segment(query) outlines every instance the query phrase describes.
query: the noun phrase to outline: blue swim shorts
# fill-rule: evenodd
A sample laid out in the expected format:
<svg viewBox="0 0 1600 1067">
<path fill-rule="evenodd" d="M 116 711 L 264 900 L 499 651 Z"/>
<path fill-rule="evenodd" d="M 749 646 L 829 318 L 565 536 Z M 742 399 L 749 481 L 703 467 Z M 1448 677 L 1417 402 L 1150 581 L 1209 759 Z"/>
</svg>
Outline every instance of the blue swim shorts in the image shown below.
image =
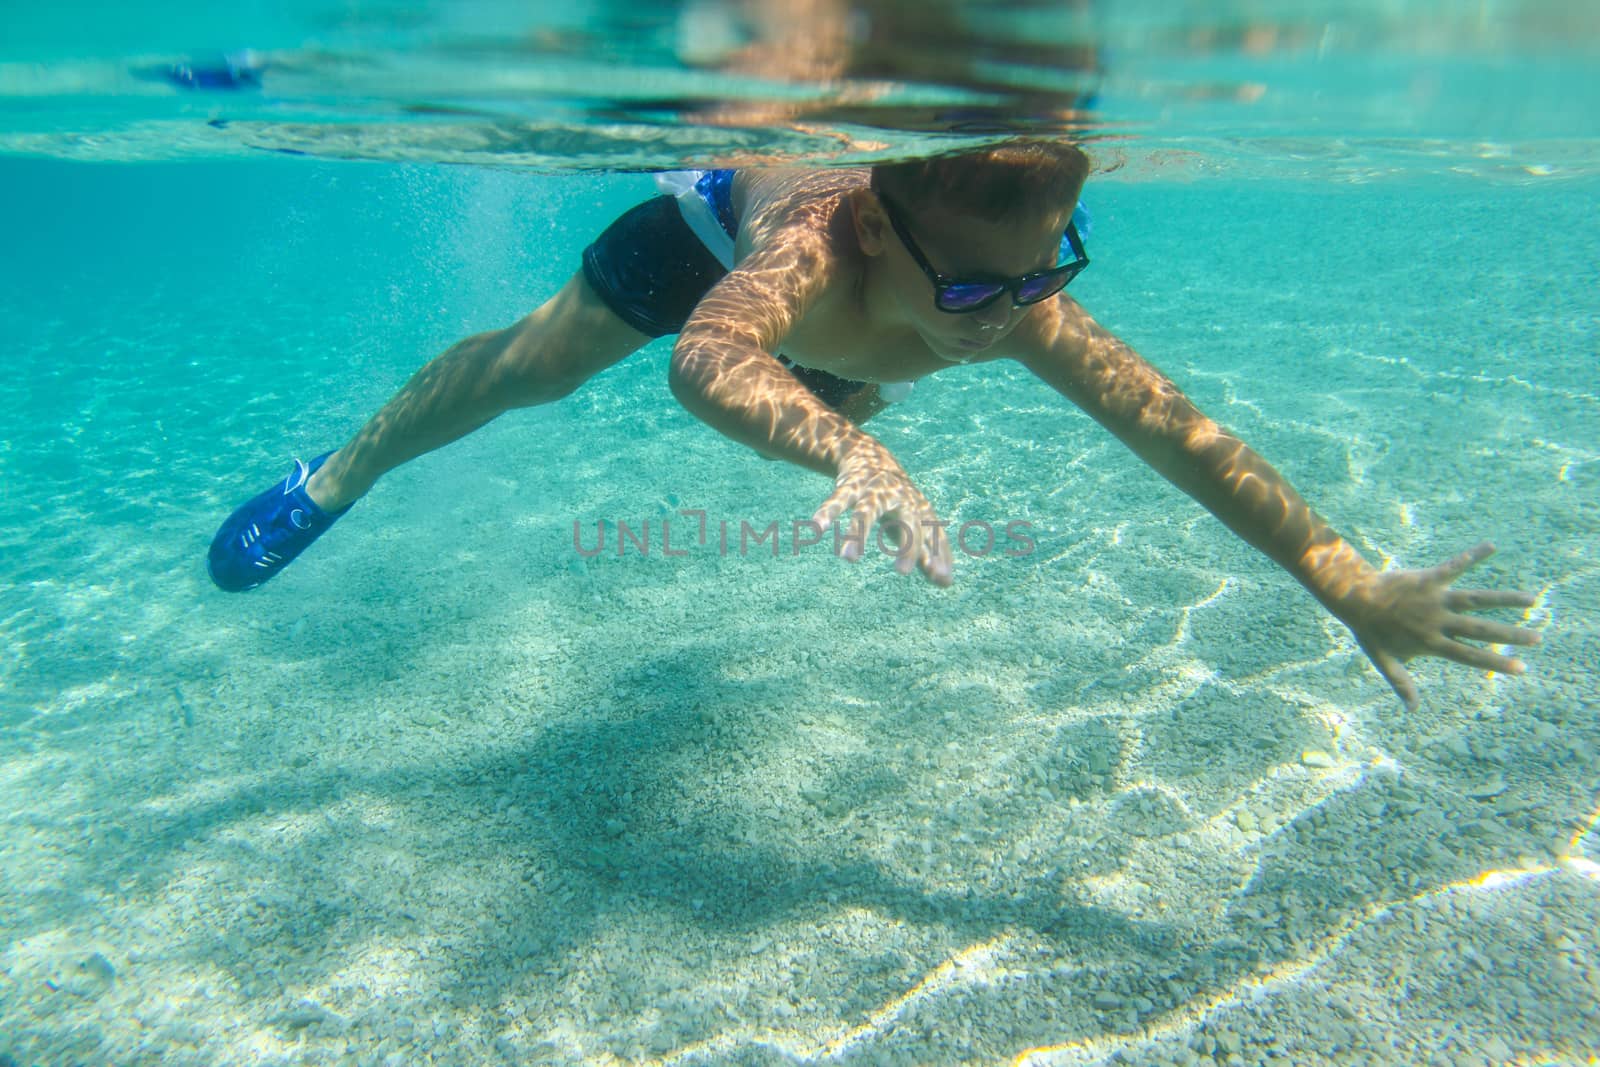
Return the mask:
<svg viewBox="0 0 1600 1067">
<path fill-rule="evenodd" d="M 678 334 L 703 296 L 727 271 L 687 222 L 675 196 L 661 195 L 640 204 L 621 215 L 582 254 L 583 275 L 602 301 L 630 327 L 652 337 Z M 866 385 L 794 364 L 780 355 L 779 359 L 818 399 L 835 408 Z M 708 207 L 731 238 L 736 228 L 729 200 L 732 171 L 709 172 L 698 184 Z"/>
</svg>

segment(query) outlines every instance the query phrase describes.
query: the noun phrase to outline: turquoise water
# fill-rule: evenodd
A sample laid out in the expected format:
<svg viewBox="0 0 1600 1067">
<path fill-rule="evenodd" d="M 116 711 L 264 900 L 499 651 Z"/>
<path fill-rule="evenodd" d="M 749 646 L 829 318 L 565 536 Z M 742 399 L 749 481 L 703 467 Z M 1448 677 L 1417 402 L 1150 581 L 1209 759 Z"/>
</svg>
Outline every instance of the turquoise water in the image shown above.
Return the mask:
<svg viewBox="0 0 1600 1067">
<path fill-rule="evenodd" d="M 1443 121 L 1400 142 L 1334 139 L 1275 116 L 1266 135 L 1223 146 L 1180 124 L 1104 148 L 1087 196 L 1098 221 L 1076 297 L 1278 467 L 1371 560 L 1426 567 L 1484 538 L 1500 547 L 1473 582 L 1539 593 L 1526 621 L 1546 636 L 1517 680 L 1416 660 L 1423 707 L 1404 712 L 1343 631 L 1282 575 L 1021 369 L 995 365 L 944 372 L 871 424 L 949 521 L 1031 522 L 1034 553 L 959 559 L 950 591 L 812 553 L 578 556 L 573 523 L 673 521 L 681 508 L 760 526 L 810 514 L 828 483 L 725 443 L 673 402 L 658 342 L 557 404 L 516 414 L 394 473 L 286 574 L 243 598 L 216 592 L 203 572 L 204 547 L 227 510 L 305 457 L 339 444 L 423 362 L 463 335 L 513 322 L 567 278 L 589 238 L 652 188 L 647 177 L 194 152 L 177 161 L 87 163 L 54 149 L 0 156 L 0 302 L 9 397 L 0 422 L 0 1064 L 905 1063 L 1585 1063 L 1600 1052 L 1600 882 L 1591 835 L 1599 776 L 1600 327 L 1592 131 L 1577 125 L 1499 148 Z M 1109 119 L 1149 106 L 1106 94 Z M 159 53 L 164 41 L 74 56 Z"/>
</svg>

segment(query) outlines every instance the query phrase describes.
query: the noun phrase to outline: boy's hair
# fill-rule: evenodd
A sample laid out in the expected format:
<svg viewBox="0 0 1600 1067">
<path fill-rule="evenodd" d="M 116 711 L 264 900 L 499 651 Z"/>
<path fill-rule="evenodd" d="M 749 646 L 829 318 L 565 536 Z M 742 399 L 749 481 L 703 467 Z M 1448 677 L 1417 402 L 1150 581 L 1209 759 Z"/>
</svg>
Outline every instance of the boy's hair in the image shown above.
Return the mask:
<svg viewBox="0 0 1600 1067">
<path fill-rule="evenodd" d="M 1088 156 L 1074 144 L 1040 140 L 1016 140 L 954 155 L 873 166 L 871 174 L 871 189 L 887 194 L 894 204 L 912 212 L 939 209 L 988 221 L 1012 219 L 1038 211 L 1069 209 L 1090 168 Z"/>
</svg>

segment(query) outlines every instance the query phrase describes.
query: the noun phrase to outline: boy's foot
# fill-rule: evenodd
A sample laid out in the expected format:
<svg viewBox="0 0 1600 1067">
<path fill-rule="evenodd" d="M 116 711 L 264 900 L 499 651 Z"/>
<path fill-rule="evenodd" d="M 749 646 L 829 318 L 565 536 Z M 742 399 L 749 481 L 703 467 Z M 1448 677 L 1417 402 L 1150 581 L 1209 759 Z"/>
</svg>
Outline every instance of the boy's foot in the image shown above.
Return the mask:
<svg viewBox="0 0 1600 1067">
<path fill-rule="evenodd" d="M 245 591 L 259 586 L 283 569 L 346 512 L 350 506 L 330 513 L 317 506 L 305 491 L 307 481 L 332 452 L 314 458 L 309 464 L 297 460 L 287 479 L 234 510 L 219 528 L 208 551 L 207 569 L 215 585 L 226 591 Z"/>
</svg>

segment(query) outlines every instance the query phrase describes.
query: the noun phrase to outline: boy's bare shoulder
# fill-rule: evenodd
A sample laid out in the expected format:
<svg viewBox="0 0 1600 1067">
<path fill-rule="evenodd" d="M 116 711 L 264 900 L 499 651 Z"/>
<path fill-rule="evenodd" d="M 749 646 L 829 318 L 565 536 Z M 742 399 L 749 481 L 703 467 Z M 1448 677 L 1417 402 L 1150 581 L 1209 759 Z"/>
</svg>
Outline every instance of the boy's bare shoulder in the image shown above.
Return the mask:
<svg viewBox="0 0 1600 1067">
<path fill-rule="evenodd" d="M 734 206 L 740 220 L 736 251 L 739 258 L 752 249 L 766 246 L 775 239 L 788 242 L 807 232 L 823 238 L 822 246 L 844 252 L 840 244 L 853 245 L 849 198 L 852 193 L 868 187 L 869 173 L 866 169 L 826 169 L 774 168 L 739 171 L 733 189 Z"/>
</svg>

